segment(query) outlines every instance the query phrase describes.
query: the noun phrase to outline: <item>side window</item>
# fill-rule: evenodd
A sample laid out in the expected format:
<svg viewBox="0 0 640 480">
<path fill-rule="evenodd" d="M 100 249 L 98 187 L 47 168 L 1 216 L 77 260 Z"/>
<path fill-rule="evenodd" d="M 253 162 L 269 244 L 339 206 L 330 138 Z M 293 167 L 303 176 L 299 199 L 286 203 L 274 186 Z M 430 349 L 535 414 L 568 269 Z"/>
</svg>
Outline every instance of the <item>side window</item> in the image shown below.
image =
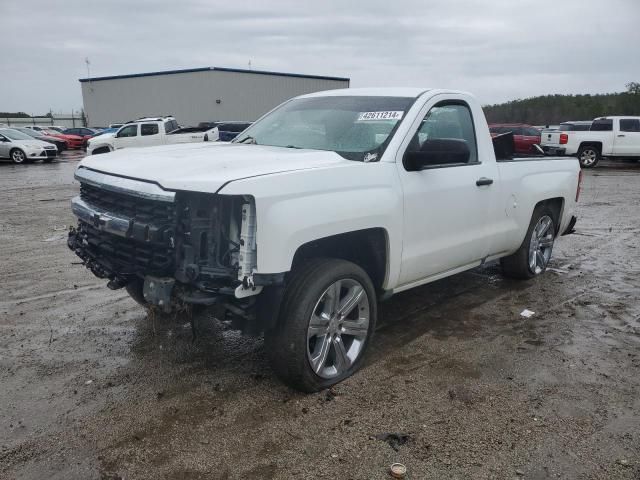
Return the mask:
<svg viewBox="0 0 640 480">
<path fill-rule="evenodd" d="M 175 120 L 171 120 L 167 122 L 166 122 L 164 126 L 165 130 L 165 133 L 169 133 L 173 131 L 178 129 L 179 127 L 176 121 Z"/>
<path fill-rule="evenodd" d="M 412 162 L 419 164 L 423 167 L 433 167 L 456 164 L 478 163 L 477 146 L 475 132 L 472 115 L 468 106 L 464 103 L 443 103 L 435 106 L 428 112 L 408 146 L 405 155 Z"/>
<path fill-rule="evenodd" d="M 128 137 L 133 137 L 137 136 L 137 132 L 138 126 L 137 124 L 132 124 L 134 125 L 129 125 L 125 127 L 124 127 L 118 132 L 117 137 L 121 138 Z"/>
<path fill-rule="evenodd" d="M 155 135 L 159 133 L 159 128 L 157 124 L 142 124 L 141 127 L 141 136 L 144 136 Z"/>
<path fill-rule="evenodd" d="M 595 120 L 592 125 L 590 130 L 593 131 L 612 131 L 613 129 L 613 121 L 610 119 L 603 119 L 601 120 Z"/>
<path fill-rule="evenodd" d="M 621 119 L 620 122 L 620 131 L 627 132 L 640 132 L 640 120 L 638 119 Z"/>
</svg>

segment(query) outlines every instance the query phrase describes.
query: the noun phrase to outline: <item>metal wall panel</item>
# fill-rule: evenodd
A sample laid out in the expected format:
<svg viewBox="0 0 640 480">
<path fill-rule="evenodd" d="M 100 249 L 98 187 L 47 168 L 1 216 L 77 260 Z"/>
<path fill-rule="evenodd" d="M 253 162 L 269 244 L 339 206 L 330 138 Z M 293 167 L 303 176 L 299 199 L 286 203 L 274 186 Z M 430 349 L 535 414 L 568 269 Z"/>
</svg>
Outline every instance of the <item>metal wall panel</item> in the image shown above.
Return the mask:
<svg viewBox="0 0 640 480">
<path fill-rule="evenodd" d="M 295 96 L 316 91 L 349 87 L 349 81 L 288 76 L 282 75 L 211 70 L 119 78 L 81 82 L 85 114 L 90 126 L 105 126 L 111 123 L 122 122 L 146 116 L 173 115 L 181 125 L 194 125 L 201 121 L 232 120 L 245 120 L 252 121 L 284 101 Z"/>
</svg>

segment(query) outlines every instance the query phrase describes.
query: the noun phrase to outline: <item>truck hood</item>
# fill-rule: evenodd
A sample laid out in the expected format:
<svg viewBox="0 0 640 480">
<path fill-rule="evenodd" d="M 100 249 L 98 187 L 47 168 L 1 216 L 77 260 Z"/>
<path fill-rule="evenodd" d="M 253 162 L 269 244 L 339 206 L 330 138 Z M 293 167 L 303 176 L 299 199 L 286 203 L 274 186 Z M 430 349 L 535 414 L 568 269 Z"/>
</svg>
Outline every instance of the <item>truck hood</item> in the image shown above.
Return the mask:
<svg viewBox="0 0 640 480">
<path fill-rule="evenodd" d="M 168 190 L 182 190 L 215 193 L 228 183 L 240 179 L 292 171 L 352 164 L 354 161 L 347 160 L 334 152 L 253 145 L 234 144 L 211 142 L 171 145 L 143 148 L 127 148 L 108 153 L 86 157 L 79 166 L 106 173 L 155 183 Z"/>
<path fill-rule="evenodd" d="M 102 140 L 115 137 L 116 132 L 107 132 L 105 133 L 99 133 L 93 136 L 88 140 L 90 141 L 97 139 Z"/>
</svg>

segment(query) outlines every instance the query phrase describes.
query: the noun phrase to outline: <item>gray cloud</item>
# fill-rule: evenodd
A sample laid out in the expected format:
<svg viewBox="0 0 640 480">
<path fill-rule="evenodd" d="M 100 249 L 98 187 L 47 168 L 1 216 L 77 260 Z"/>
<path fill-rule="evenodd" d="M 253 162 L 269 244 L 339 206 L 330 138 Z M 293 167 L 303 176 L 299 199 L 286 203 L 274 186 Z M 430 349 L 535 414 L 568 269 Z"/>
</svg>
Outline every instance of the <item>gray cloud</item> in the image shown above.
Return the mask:
<svg viewBox="0 0 640 480">
<path fill-rule="evenodd" d="M 109 75 L 205 66 L 246 68 L 250 59 L 255 69 L 344 76 L 352 78 L 352 86 L 418 86 L 456 88 L 474 92 L 484 104 L 548 93 L 596 93 L 622 90 L 628 81 L 640 81 L 640 28 L 640 3 L 636 0 L 611 0 L 604 2 L 577 0 L 552 1 L 472 0 L 337 1 L 309 2 L 286 0 L 277 1 L 213 2 L 206 0 L 186 0 L 162 3 L 152 0 L 93 2 L 70 0 L 63 2 L 33 0 L 28 3 L 6 0 L 0 4 L 3 32 L 2 87 L 0 91 L 0 110 L 22 110 L 32 113 L 78 109 L 82 105 L 78 78 L 86 77 L 85 57 L 91 58 L 91 76 Z"/>
</svg>

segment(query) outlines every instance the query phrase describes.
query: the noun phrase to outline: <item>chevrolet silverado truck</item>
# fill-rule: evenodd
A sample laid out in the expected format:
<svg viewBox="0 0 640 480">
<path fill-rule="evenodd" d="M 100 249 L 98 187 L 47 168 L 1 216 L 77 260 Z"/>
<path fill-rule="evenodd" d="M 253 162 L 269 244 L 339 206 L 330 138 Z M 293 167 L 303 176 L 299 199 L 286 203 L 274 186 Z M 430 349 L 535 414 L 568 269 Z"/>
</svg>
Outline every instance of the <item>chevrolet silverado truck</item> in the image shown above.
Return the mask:
<svg viewBox="0 0 640 480">
<path fill-rule="evenodd" d="M 245 332 L 264 333 L 267 355 L 276 374 L 292 387 L 309 392 L 329 387 L 354 373 L 360 366 L 377 322 L 377 300 L 499 259 L 505 275 L 528 280 L 545 272 L 557 236 L 571 232 L 576 221 L 574 214 L 580 188 L 580 169 L 576 158 L 512 158 L 503 146 L 498 160 L 481 106 L 471 94 L 447 90 L 395 88 L 334 90 L 295 97 L 270 112 L 228 144 L 206 142 L 121 151 L 85 158 L 75 172 L 81 191 L 72 201 L 72 209 L 80 222 L 69 232 L 68 245 L 97 277 L 107 279 L 110 289 L 125 288 L 134 300 L 150 309 L 201 312 L 232 323 Z"/>
<path fill-rule="evenodd" d="M 546 132 L 542 136 L 542 149 L 551 154 L 558 154 L 572 156 L 576 156 L 579 160 L 581 167 L 586 168 L 594 168 L 602 158 L 633 158 L 640 159 L 640 117 L 633 117 L 609 116 L 597 118 L 592 122 L 569 122 L 562 124 L 557 132 Z M 589 124 L 589 128 L 584 128 L 585 123 Z M 563 129 L 563 125 L 571 126 Z"/>
</svg>

